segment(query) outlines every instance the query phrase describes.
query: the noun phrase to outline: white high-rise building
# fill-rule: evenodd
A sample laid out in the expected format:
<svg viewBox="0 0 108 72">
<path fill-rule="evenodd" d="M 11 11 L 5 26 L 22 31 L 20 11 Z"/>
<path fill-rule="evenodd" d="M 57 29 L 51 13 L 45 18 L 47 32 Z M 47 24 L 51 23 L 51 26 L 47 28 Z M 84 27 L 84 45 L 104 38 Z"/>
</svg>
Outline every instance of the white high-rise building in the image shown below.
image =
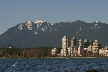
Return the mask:
<svg viewBox="0 0 108 72">
<path fill-rule="evenodd" d="M 68 40 L 67 36 L 64 36 L 62 39 L 62 48 L 65 49 L 68 47 Z"/>
<path fill-rule="evenodd" d="M 76 39 L 73 37 L 71 40 L 71 47 L 75 47 L 76 45 Z"/>
<path fill-rule="evenodd" d="M 97 48 L 99 48 L 99 44 L 98 40 L 95 40 L 93 43 L 92 49 L 93 55 L 97 54 L 96 55 L 99 53 L 99 49 Z"/>
<path fill-rule="evenodd" d="M 82 47 L 82 40 L 80 38 L 78 41 L 78 47 Z"/>
<path fill-rule="evenodd" d="M 67 52 L 68 44 L 68 40 L 67 36 L 64 36 L 62 39 L 62 47 L 61 52 L 61 56 L 67 56 Z"/>
</svg>

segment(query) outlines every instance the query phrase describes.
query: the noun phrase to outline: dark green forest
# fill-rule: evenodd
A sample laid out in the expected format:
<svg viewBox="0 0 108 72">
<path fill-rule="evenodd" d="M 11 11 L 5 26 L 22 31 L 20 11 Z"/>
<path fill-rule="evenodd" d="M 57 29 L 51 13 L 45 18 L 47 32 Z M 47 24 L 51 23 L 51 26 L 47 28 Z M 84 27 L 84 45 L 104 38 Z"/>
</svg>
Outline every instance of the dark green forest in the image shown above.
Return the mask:
<svg viewBox="0 0 108 72">
<path fill-rule="evenodd" d="M 42 58 L 46 57 L 50 57 L 51 55 L 51 48 L 49 47 L 45 47 L 41 48 L 0 48 L 0 57 L 3 58 L 41 58 L 44 57 Z"/>
</svg>

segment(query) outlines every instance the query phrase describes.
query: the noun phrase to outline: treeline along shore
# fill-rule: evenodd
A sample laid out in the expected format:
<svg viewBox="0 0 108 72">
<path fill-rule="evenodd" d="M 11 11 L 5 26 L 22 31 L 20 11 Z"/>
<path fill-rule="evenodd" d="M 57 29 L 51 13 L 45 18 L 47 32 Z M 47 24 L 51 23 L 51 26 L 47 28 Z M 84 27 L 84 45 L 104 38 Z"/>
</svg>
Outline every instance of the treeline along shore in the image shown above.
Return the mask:
<svg viewBox="0 0 108 72">
<path fill-rule="evenodd" d="M 41 48 L 0 48 L 0 57 L 3 58 L 36 58 L 47 57 L 51 57 L 51 48 L 49 47 L 43 47 Z"/>
<path fill-rule="evenodd" d="M 52 47 L 43 47 L 39 48 L 0 48 L 0 58 L 67 58 L 59 55 L 54 55 L 56 56 L 52 55 L 51 56 L 51 51 Z M 69 57 L 68 55 L 68 58 L 108 58 L 107 56 L 73 56 Z M 62 48 L 57 48 L 60 49 Z"/>
</svg>

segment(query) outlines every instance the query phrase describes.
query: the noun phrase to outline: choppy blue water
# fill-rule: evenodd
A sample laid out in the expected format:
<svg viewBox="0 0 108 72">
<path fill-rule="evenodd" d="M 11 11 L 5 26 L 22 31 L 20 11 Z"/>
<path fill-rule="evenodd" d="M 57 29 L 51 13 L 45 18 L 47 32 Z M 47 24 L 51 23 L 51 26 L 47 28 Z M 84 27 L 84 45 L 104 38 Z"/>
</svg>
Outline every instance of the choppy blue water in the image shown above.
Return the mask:
<svg viewBox="0 0 108 72">
<path fill-rule="evenodd" d="M 76 58 L 64 59 L 66 58 L 62 59 L 64 58 L 61 59 L 57 58 L 59 59 L 55 58 L 51 59 L 52 58 L 39 59 L 35 58 L 37 59 L 33 58 L 22 59 L 18 58 L 20 59 L 0 59 L 0 72 L 65 72 L 63 71 L 68 70 L 70 72 L 84 72 L 84 70 L 93 69 L 101 69 L 108 70 L 108 59 L 106 58 Z"/>
</svg>

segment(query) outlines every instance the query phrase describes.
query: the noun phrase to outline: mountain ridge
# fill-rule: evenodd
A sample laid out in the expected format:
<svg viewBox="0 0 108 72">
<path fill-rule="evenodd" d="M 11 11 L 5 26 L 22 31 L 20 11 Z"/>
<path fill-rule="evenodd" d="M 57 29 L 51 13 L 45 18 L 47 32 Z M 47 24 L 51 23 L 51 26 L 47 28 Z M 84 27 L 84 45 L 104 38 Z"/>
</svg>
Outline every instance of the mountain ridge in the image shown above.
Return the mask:
<svg viewBox="0 0 108 72">
<path fill-rule="evenodd" d="M 104 45 L 108 45 L 107 37 L 108 35 L 108 24 L 104 23 L 99 22 L 101 21 L 96 21 L 92 23 L 89 23 L 79 20 L 67 22 L 52 23 L 44 20 L 38 20 L 34 22 L 31 21 L 27 21 L 24 23 L 17 24 L 16 26 L 10 28 L 2 34 L 0 36 L 0 44 L 5 44 L 5 43 L 7 44 L 8 43 L 18 47 L 24 48 L 33 47 L 61 47 L 61 38 L 65 35 L 69 37 L 70 38 L 74 37 L 73 36 L 77 39 L 85 39 L 87 38 L 91 40 L 95 40 L 95 39 L 99 40 L 100 43 L 104 46 Z"/>
</svg>

